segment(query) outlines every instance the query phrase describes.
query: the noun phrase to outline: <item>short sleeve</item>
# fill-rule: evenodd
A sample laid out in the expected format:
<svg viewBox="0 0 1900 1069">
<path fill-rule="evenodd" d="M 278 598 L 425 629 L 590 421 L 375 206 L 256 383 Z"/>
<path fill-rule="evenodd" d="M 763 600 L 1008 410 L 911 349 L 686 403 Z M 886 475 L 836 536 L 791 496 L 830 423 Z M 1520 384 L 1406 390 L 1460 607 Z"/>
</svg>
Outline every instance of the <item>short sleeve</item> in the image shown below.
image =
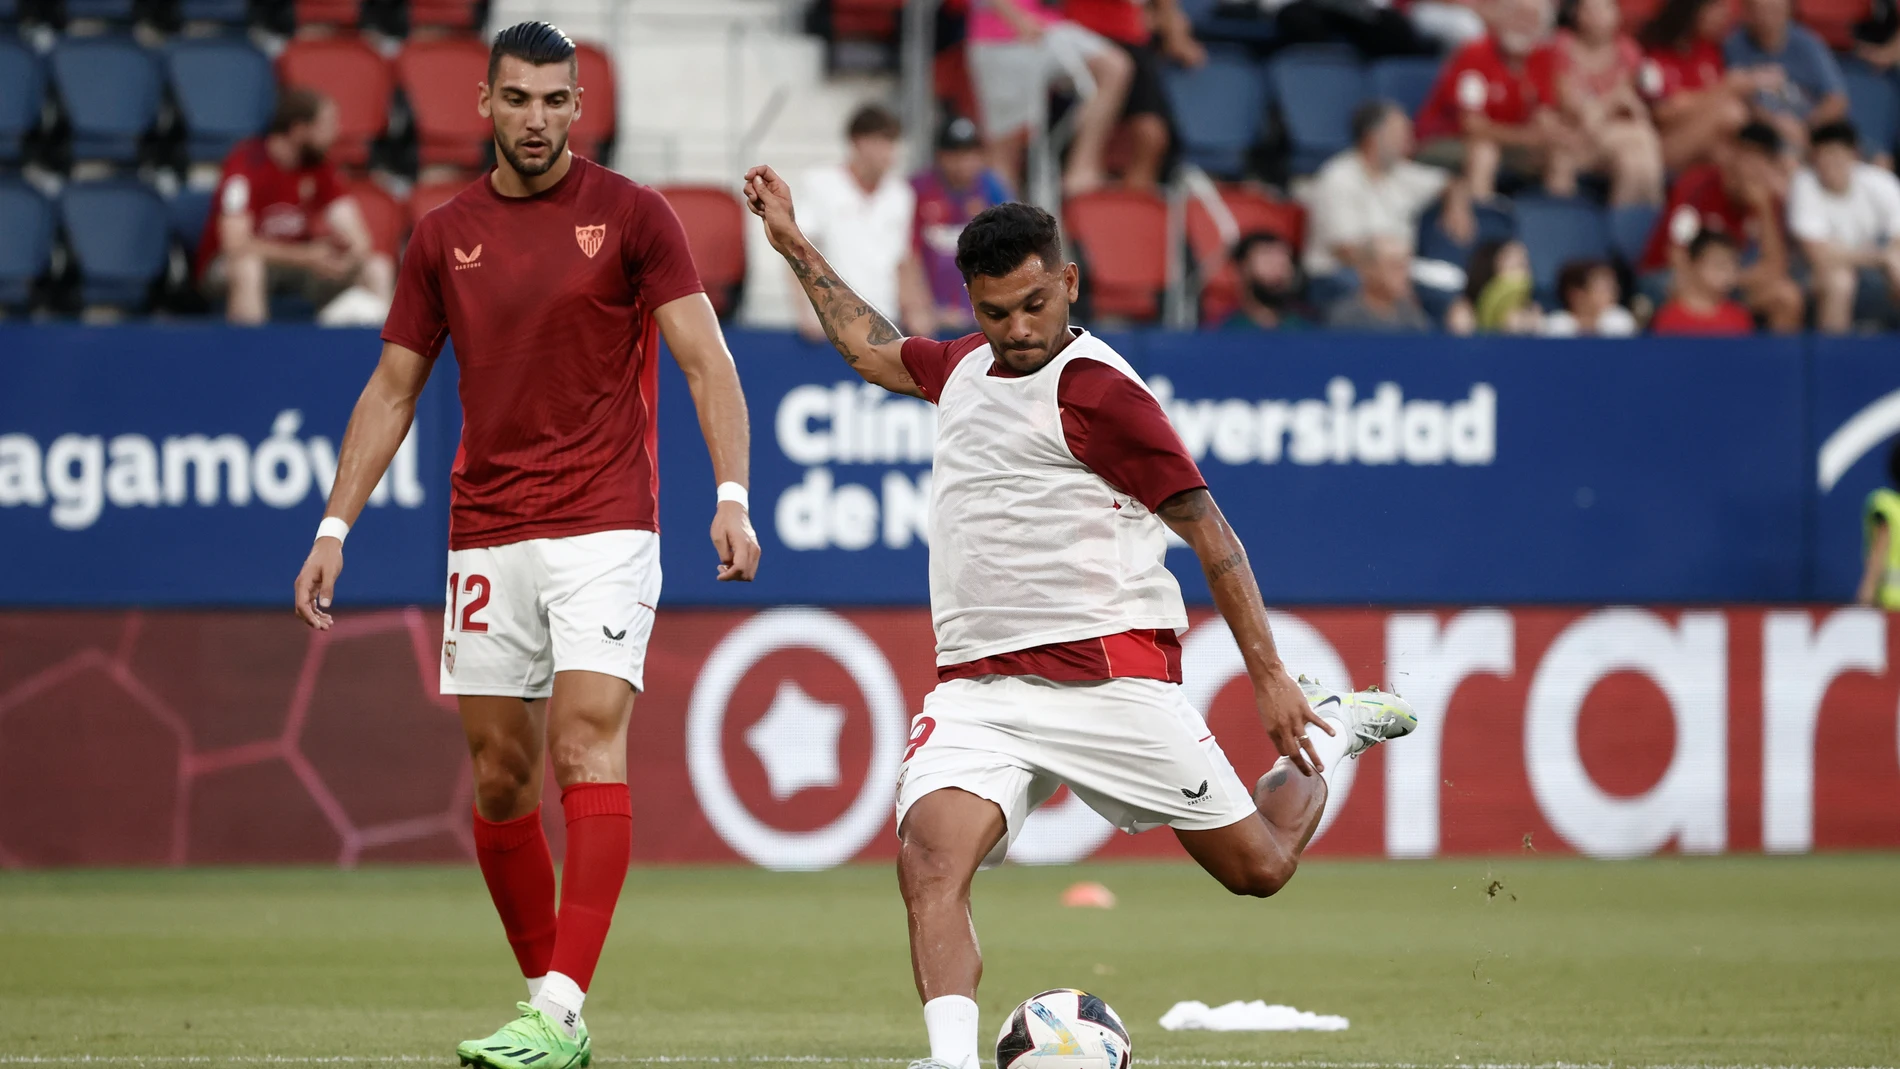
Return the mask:
<svg viewBox="0 0 1900 1069">
<path fill-rule="evenodd" d="M 987 341 L 980 332 L 945 342 L 923 337 L 907 337 L 900 347 L 901 358 L 906 370 L 929 403 L 938 403 L 949 375 L 963 358 Z"/>
<path fill-rule="evenodd" d="M 657 308 L 679 298 L 704 291 L 683 228 L 669 202 L 659 192 L 641 185 L 635 189 L 634 208 L 623 247 L 623 262 L 629 278 L 647 308 Z"/>
<path fill-rule="evenodd" d="M 432 359 L 439 355 L 448 333 L 440 285 L 440 248 L 435 239 L 436 229 L 426 216 L 419 223 L 402 262 L 392 303 L 381 336 L 383 341 L 404 347 Z"/>
<path fill-rule="evenodd" d="M 1099 361 L 1082 358 L 1065 365 L 1058 387 L 1058 399 L 1065 436 L 1073 456 L 1112 486 L 1154 511 L 1175 494 L 1207 486 L 1205 481 L 1154 395 L 1123 372 Z"/>
<path fill-rule="evenodd" d="M 1844 78 L 1837 62 L 1821 38 L 1809 31 L 1797 28 L 1799 46 L 1807 55 L 1805 63 L 1814 79 L 1817 98 L 1837 94 L 1844 94 L 1846 89 Z M 1821 102 L 1816 98 L 1815 104 Z"/>
</svg>

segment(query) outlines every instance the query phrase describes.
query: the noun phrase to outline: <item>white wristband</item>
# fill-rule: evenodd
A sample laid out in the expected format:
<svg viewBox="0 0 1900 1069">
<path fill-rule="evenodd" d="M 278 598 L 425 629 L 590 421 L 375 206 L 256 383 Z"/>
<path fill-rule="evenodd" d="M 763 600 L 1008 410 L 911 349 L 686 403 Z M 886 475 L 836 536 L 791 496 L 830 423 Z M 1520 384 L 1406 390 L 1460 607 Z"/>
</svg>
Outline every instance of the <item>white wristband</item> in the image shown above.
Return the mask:
<svg viewBox="0 0 1900 1069">
<path fill-rule="evenodd" d="M 340 543 L 345 540 L 350 529 L 350 525 L 339 517 L 326 516 L 320 523 L 315 537 L 319 539 L 326 537 L 336 538 Z"/>
<path fill-rule="evenodd" d="M 729 501 L 738 503 L 742 509 L 749 511 L 749 497 L 747 488 L 739 483 L 729 481 L 720 483 L 717 488 L 716 500 L 721 503 Z"/>
</svg>

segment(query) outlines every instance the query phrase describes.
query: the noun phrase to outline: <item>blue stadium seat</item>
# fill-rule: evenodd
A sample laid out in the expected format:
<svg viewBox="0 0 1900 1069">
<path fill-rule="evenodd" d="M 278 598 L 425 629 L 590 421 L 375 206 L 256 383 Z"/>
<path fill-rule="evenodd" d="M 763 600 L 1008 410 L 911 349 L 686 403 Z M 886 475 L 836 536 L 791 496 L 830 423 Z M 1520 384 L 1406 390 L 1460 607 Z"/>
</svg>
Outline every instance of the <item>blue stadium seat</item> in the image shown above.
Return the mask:
<svg viewBox="0 0 1900 1069">
<path fill-rule="evenodd" d="M 1175 123 L 1186 158 L 1209 172 L 1222 177 L 1237 178 L 1244 171 L 1247 151 L 1259 139 L 1265 107 L 1263 80 L 1252 65 L 1210 56 L 1208 62 L 1193 70 L 1168 66 L 1164 72 L 1164 84 L 1174 113 Z"/>
<path fill-rule="evenodd" d="M 275 77 L 268 57 L 241 37 L 178 38 L 169 46 L 167 56 L 171 87 L 186 127 L 188 156 L 194 162 L 220 162 L 237 141 L 263 133 L 275 105 Z"/>
<path fill-rule="evenodd" d="M 19 18 L 19 5 L 18 0 L 0 0 L 0 23 L 8 24 L 17 22 Z"/>
<path fill-rule="evenodd" d="M 131 23 L 134 13 L 134 0 L 65 0 L 65 13 L 68 21 L 86 19 L 103 20 L 121 23 Z"/>
<path fill-rule="evenodd" d="M 53 245 L 54 221 L 51 207 L 35 189 L 20 182 L 0 182 L 0 307 L 17 308 L 27 305 L 34 280 L 45 274 L 49 267 Z"/>
<path fill-rule="evenodd" d="M 183 189 L 173 196 L 169 204 L 169 218 L 172 231 L 184 247 L 188 255 L 195 255 L 213 202 L 214 191 Z"/>
<path fill-rule="evenodd" d="M 1849 99 L 1850 117 L 1860 136 L 1862 151 L 1870 155 L 1892 152 L 1900 135 L 1900 91 L 1888 76 L 1857 63 L 1843 63 L 1842 70 Z"/>
<path fill-rule="evenodd" d="M 1608 259 L 1611 253 L 1608 227 L 1603 208 L 1584 200 L 1543 197 L 1522 197 L 1515 201 L 1516 236 L 1526 245 L 1539 297 L 1548 305 L 1554 296 L 1556 278 L 1563 265 L 1577 259 Z"/>
<path fill-rule="evenodd" d="M 1428 96 L 1438 76 L 1441 61 L 1433 57 L 1392 57 L 1375 61 L 1370 68 L 1370 78 L 1373 93 L 1380 98 L 1395 101 L 1405 108 L 1408 115 L 1415 117 Z"/>
<path fill-rule="evenodd" d="M 39 58 L 28 48 L 12 38 L 0 38 L 0 163 L 13 163 L 20 159 L 24 137 L 38 124 L 44 92 L 45 72 Z"/>
<path fill-rule="evenodd" d="M 1463 268 L 1468 266 L 1471 256 L 1477 245 L 1485 242 L 1510 240 L 1515 234 L 1516 222 L 1507 208 L 1487 204 L 1474 206 L 1476 234 L 1472 243 L 1464 244 L 1457 243 L 1439 227 L 1441 209 L 1435 205 L 1420 217 L 1417 254 L 1421 258 L 1445 261 Z"/>
<path fill-rule="evenodd" d="M 170 226 L 163 201 L 153 189 L 135 181 L 106 180 L 71 183 L 64 191 L 59 202 L 61 221 L 81 276 L 83 300 L 87 305 L 104 304 L 143 310 L 152 284 L 167 270 Z"/>
<path fill-rule="evenodd" d="M 243 26 L 249 21 L 249 0 L 180 0 L 179 9 L 181 19 L 186 22 L 213 22 L 233 26 Z"/>
<path fill-rule="evenodd" d="M 154 125 L 160 105 L 161 74 L 156 56 L 127 37 L 64 37 L 52 53 L 53 80 L 72 126 L 72 148 L 75 159 L 129 163 L 137 161 L 140 139 Z"/>
<path fill-rule="evenodd" d="M 1291 145 L 1291 169 L 1297 174 L 1312 174 L 1328 159 L 1350 145 L 1350 118 L 1354 109 L 1372 94 L 1366 72 L 1352 51 L 1323 45 L 1291 47 L 1277 54 L 1266 66 L 1275 97 L 1281 102 L 1281 113 Z"/>
<path fill-rule="evenodd" d="M 1632 205 L 1610 209 L 1608 216 L 1609 239 L 1614 252 L 1625 263 L 1634 265 L 1641 260 L 1661 213 L 1660 205 Z"/>
</svg>

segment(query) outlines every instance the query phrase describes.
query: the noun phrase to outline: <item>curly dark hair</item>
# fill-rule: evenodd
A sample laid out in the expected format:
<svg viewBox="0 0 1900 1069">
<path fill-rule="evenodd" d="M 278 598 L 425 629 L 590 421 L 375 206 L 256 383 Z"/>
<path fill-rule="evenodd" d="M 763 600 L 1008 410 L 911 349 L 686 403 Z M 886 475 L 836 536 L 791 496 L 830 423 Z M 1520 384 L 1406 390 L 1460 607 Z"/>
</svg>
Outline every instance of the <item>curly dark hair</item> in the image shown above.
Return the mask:
<svg viewBox="0 0 1900 1069">
<path fill-rule="evenodd" d="M 1052 214 L 1031 205 L 1009 202 L 986 209 L 968 223 L 959 236 L 955 263 L 967 283 L 978 275 L 998 278 L 1008 275 L 1032 256 L 1040 257 L 1047 268 L 1056 269 L 1062 265 L 1062 242 L 1059 226 Z"/>
</svg>

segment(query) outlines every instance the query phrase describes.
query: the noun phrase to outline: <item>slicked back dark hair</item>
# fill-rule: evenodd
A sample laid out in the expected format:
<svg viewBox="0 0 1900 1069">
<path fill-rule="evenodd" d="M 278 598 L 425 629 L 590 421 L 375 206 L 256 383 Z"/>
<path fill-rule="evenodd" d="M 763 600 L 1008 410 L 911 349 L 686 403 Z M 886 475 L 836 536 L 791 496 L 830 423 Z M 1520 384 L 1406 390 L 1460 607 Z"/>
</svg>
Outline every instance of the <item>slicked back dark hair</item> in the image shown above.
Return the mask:
<svg viewBox="0 0 1900 1069">
<path fill-rule="evenodd" d="M 496 36 L 491 47 L 487 77 L 490 84 L 494 84 L 502 57 L 511 56 L 535 66 L 565 62 L 572 77 L 577 77 L 576 50 L 573 41 L 560 29 L 547 22 L 531 21 L 516 24 L 504 30 Z"/>
<path fill-rule="evenodd" d="M 987 208 L 968 223 L 959 236 L 955 263 L 967 283 L 977 276 L 1000 278 L 1008 275 L 1032 256 L 1039 256 L 1049 270 L 1059 269 L 1063 265 L 1060 229 L 1054 217 L 1040 208 L 1015 201 Z"/>
</svg>

